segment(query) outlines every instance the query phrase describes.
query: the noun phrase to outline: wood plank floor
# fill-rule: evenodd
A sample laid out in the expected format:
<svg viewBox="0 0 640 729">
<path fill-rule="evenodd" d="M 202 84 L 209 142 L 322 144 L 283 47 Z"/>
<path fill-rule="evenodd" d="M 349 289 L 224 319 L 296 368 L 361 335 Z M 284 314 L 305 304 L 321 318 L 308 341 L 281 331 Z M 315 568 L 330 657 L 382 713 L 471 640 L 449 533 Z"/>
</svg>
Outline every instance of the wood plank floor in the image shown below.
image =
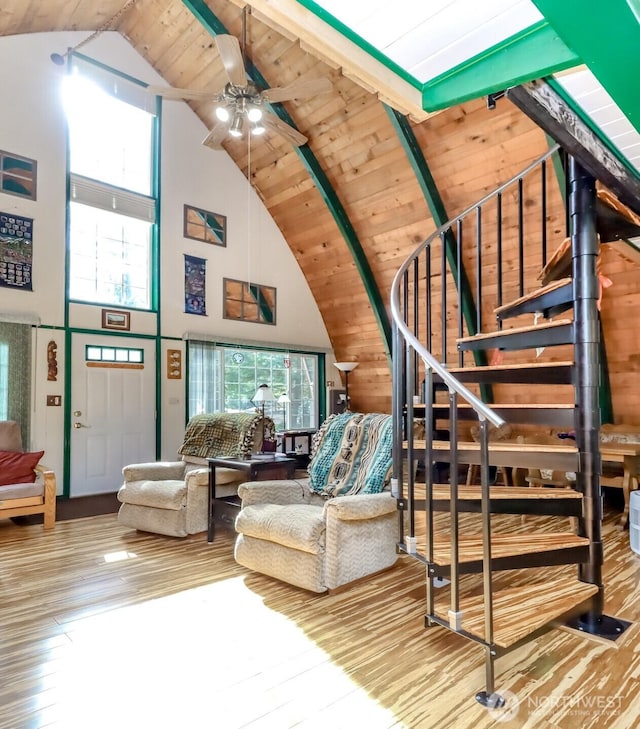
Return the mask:
<svg viewBox="0 0 640 729">
<path fill-rule="evenodd" d="M 496 685 L 509 698 L 507 709 L 492 714 L 475 702 L 474 693 L 484 688 L 483 652 L 479 647 L 439 627 L 424 629 L 424 566 L 404 555 L 395 568 L 337 595 L 315 595 L 240 568 L 232 559 L 233 534 L 229 528 L 218 529 L 214 545 L 207 545 L 203 534 L 180 540 L 141 533 L 119 526 L 113 514 L 57 523 L 54 531 L 0 521 L 0 728 L 5 729 L 102 729 L 151 729 L 204 727 L 218 729 L 275 729 L 323 727 L 382 729 L 480 729 L 494 726 L 517 727 L 620 729 L 640 726 L 640 636 L 640 557 L 629 550 L 627 533 L 614 528 L 619 513 L 612 513 L 605 524 L 607 612 L 635 623 L 617 643 L 607 645 L 555 628 L 496 661 Z M 516 584 L 523 576 L 514 572 L 500 576 L 502 584 Z M 526 530 L 533 518 L 512 517 L 509 523 Z M 549 531 L 566 526 L 566 520 L 550 521 Z"/>
</svg>

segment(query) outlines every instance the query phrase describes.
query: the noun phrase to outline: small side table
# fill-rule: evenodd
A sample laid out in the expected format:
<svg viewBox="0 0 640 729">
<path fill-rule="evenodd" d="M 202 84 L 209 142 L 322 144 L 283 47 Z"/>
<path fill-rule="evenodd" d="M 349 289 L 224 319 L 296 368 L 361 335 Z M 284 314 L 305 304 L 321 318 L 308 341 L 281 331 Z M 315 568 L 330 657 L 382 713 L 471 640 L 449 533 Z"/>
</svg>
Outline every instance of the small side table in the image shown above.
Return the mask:
<svg viewBox="0 0 640 729">
<path fill-rule="evenodd" d="M 293 478 L 296 466 L 296 459 L 274 454 L 263 457 L 242 458 L 226 457 L 217 457 L 207 458 L 209 469 L 208 485 L 209 489 L 208 522 L 207 539 L 208 543 L 212 543 L 214 539 L 214 523 L 216 496 L 216 466 L 234 469 L 247 473 L 247 481 L 260 480 Z"/>
<path fill-rule="evenodd" d="M 292 429 L 277 432 L 278 448 L 283 454 L 296 459 L 298 468 L 306 468 L 309 462 L 310 458 L 313 437 L 317 431 L 314 429 Z"/>
</svg>

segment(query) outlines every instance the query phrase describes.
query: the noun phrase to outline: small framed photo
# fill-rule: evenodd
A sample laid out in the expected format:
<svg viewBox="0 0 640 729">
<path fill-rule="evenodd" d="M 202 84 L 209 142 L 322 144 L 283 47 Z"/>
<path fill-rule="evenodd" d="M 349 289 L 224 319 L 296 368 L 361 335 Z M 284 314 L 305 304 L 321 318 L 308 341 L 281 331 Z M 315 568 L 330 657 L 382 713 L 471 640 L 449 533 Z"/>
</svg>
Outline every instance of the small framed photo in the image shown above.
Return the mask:
<svg viewBox="0 0 640 729">
<path fill-rule="evenodd" d="M 102 328 L 115 330 L 130 331 L 130 312 L 116 310 L 102 309 Z"/>
</svg>

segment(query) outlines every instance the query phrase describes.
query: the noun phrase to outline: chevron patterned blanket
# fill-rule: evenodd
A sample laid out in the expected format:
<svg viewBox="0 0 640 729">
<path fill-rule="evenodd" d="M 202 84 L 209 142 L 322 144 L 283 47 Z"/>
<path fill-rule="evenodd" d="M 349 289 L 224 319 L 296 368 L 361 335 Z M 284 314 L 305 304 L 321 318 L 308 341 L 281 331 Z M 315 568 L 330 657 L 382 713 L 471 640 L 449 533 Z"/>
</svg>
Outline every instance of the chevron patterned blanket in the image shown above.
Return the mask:
<svg viewBox="0 0 640 729">
<path fill-rule="evenodd" d="M 186 429 L 183 443 L 178 452 L 179 454 L 205 458 L 210 457 L 246 457 L 253 451 L 256 433 L 256 429 L 260 425 L 262 418 L 261 414 L 249 413 L 217 413 L 197 415 L 190 419 Z M 275 440 L 275 426 L 272 419 L 265 417 L 264 422 L 264 439 L 268 441 Z"/>
<path fill-rule="evenodd" d="M 330 497 L 360 493 L 380 493 L 388 483 L 391 475 L 392 459 L 392 416 L 377 413 L 367 414 L 347 412 L 329 417 L 319 430 L 314 441 L 312 457 L 308 468 L 311 490 Z"/>
</svg>

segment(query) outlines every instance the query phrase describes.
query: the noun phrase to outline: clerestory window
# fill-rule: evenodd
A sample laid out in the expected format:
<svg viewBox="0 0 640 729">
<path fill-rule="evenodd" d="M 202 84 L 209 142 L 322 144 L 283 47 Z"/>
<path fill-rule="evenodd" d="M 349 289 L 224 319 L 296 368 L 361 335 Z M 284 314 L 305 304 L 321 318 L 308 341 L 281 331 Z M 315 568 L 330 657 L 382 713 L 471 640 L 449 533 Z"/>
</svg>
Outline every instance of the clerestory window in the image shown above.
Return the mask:
<svg viewBox="0 0 640 729">
<path fill-rule="evenodd" d="M 96 64 L 82 56 L 72 55 L 64 92 L 69 134 L 69 295 L 70 300 L 151 310 L 153 303 L 152 280 L 152 260 L 157 204 L 154 188 L 154 152 L 157 132 L 155 100 L 140 84 Z"/>
</svg>

